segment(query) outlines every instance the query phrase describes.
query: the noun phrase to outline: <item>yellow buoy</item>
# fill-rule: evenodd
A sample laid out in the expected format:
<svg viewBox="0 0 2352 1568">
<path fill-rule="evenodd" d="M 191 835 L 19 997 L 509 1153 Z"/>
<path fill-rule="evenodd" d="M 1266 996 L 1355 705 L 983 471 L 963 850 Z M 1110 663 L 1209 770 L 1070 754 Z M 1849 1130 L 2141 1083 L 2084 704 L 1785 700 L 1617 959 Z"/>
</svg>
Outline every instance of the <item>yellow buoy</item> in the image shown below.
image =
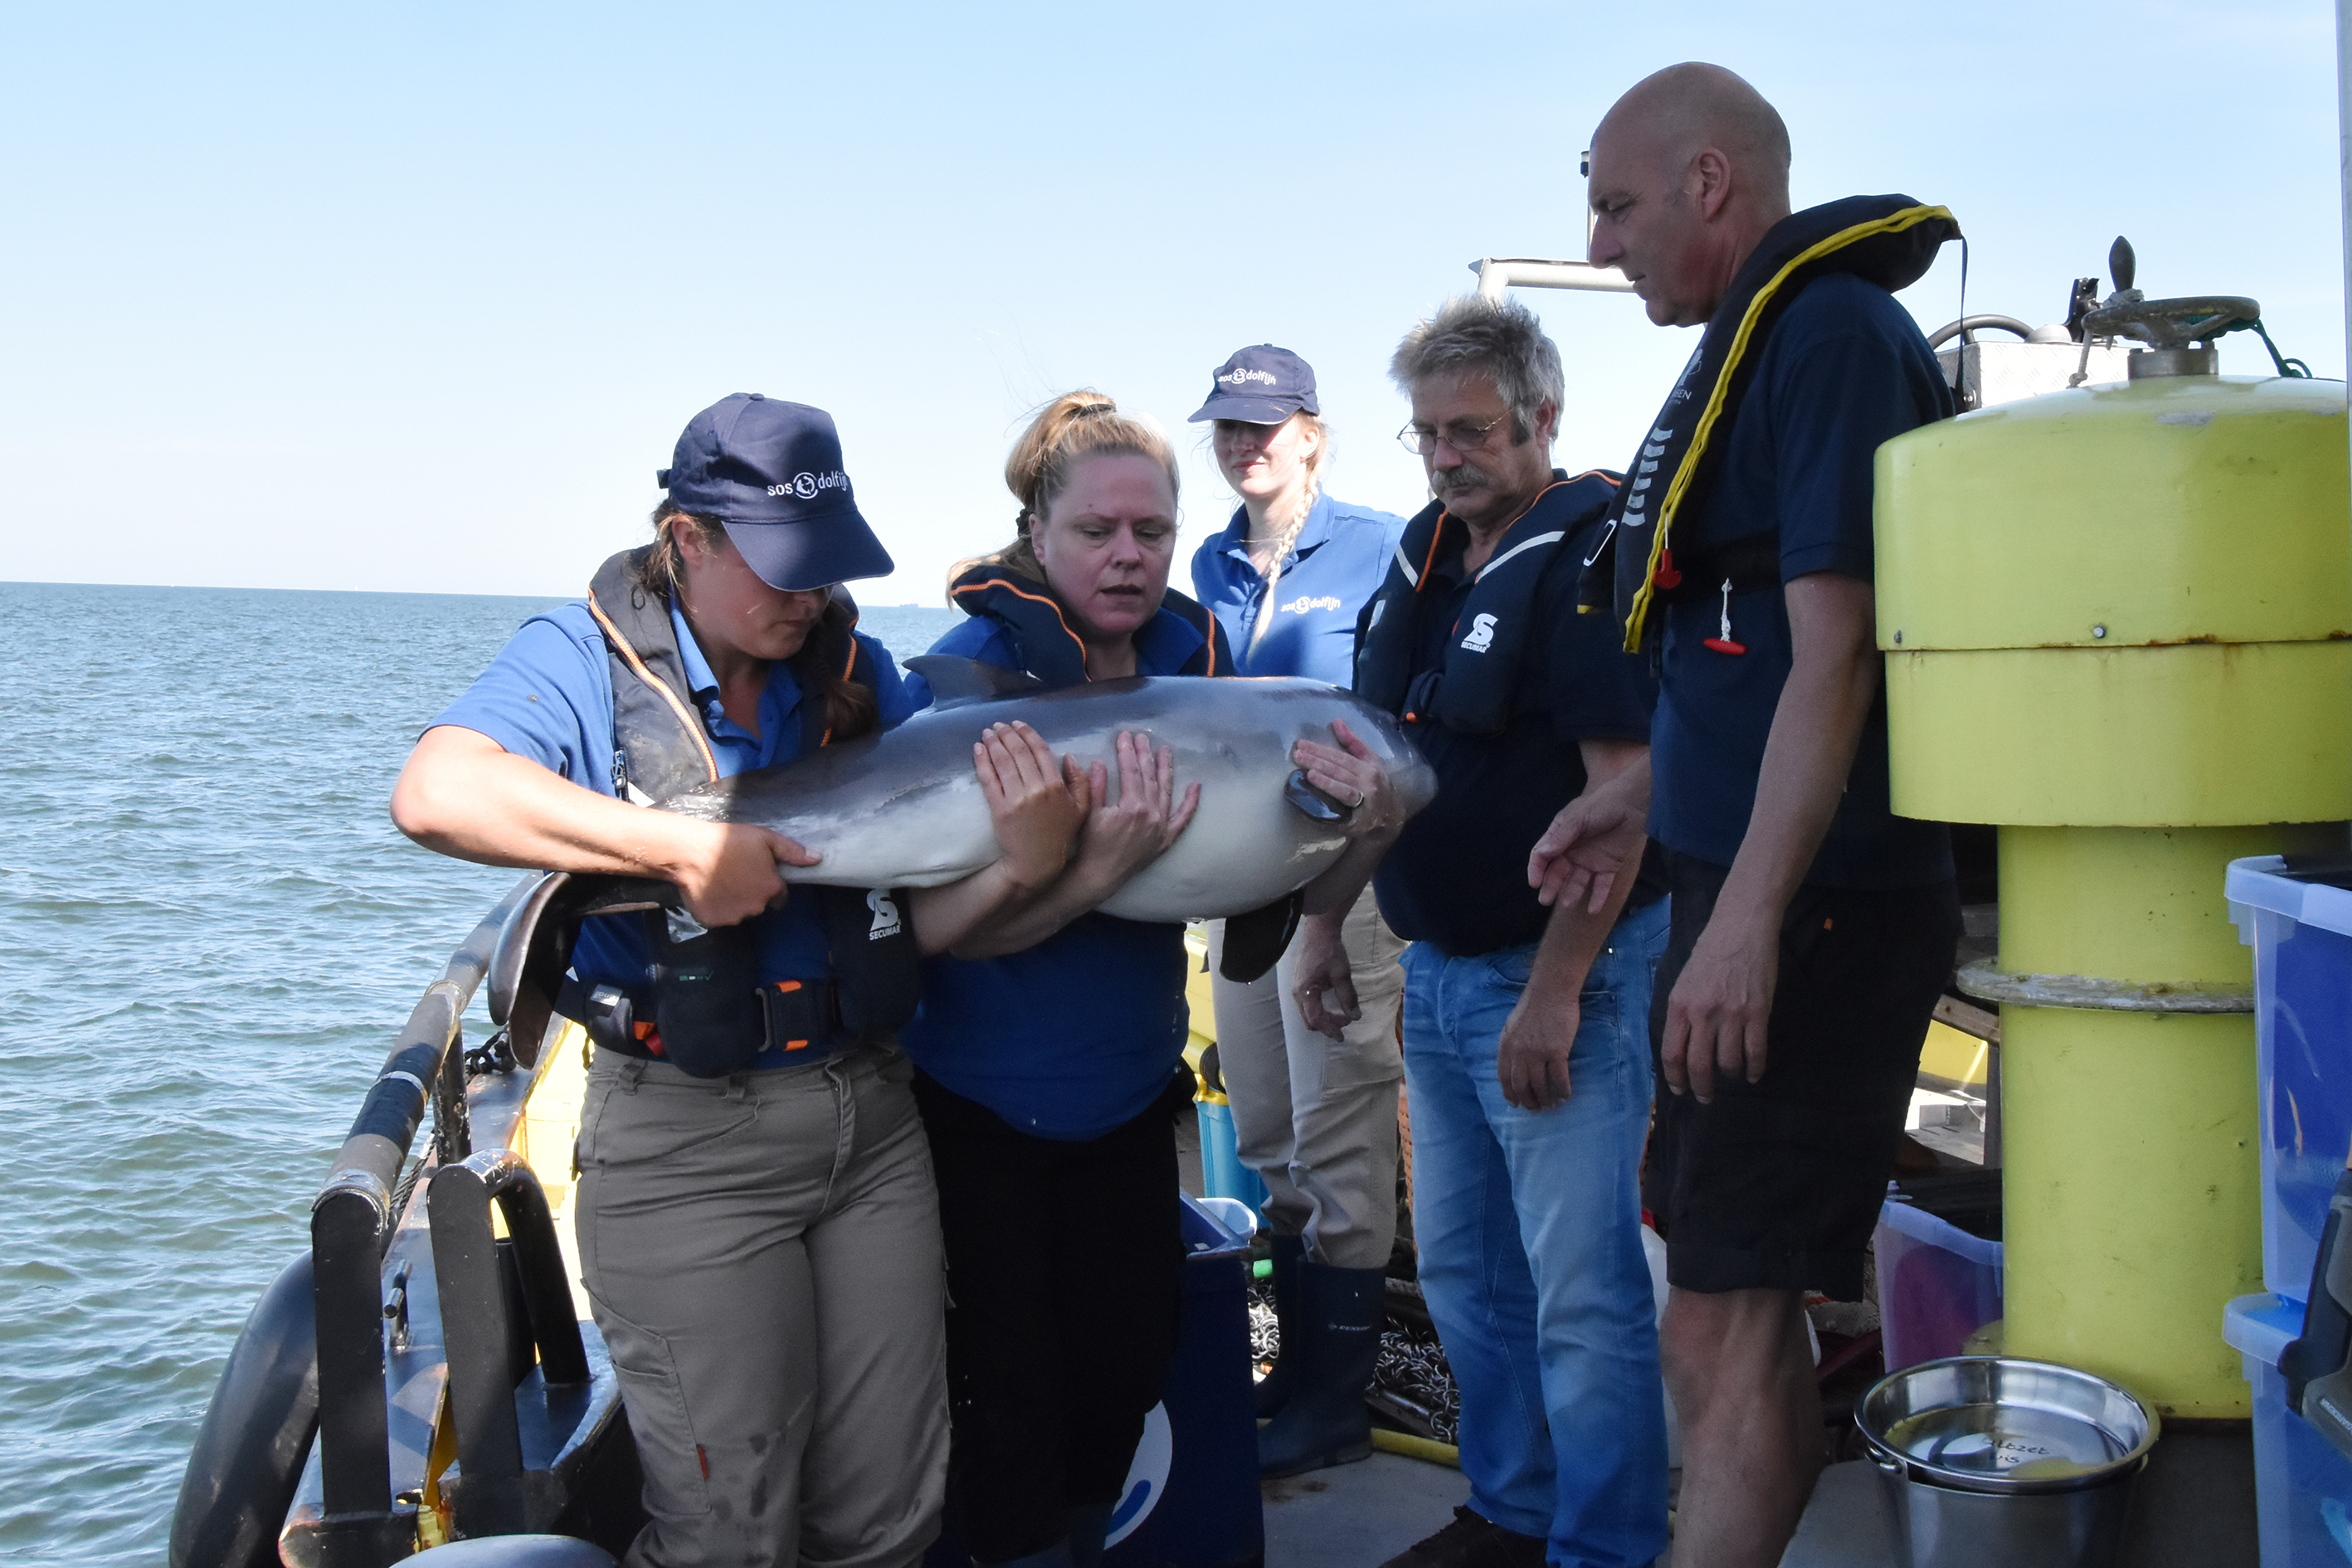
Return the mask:
<svg viewBox="0 0 2352 1568">
<path fill-rule="evenodd" d="M 2168 1415 L 2246 1415 L 2249 1392 L 2220 1332 L 2224 1301 L 2262 1286 L 2250 962 L 2227 921 L 2221 881 L 2230 858 L 2343 840 L 2339 823 L 2352 816 L 2352 530 L 2347 530 L 2346 392 L 2343 383 L 2154 374 L 2209 350 L 2135 354 L 2135 380 L 1991 407 L 1899 437 L 1877 455 L 1878 644 L 1885 651 L 1894 809 L 1909 816 L 2000 825 L 2000 956 L 1963 983 L 2001 1005 L 2007 1352 L 2079 1366 L 2126 1382 Z"/>
</svg>

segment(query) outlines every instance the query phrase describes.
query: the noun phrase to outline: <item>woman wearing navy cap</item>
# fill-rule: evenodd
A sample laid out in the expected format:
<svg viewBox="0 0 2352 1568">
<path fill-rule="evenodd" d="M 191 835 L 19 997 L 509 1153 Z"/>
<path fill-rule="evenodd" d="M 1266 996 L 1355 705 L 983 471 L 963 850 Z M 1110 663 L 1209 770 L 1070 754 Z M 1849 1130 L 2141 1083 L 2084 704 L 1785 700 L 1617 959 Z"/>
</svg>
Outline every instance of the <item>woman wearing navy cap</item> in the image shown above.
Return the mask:
<svg viewBox="0 0 2352 1568">
<path fill-rule="evenodd" d="M 533 618 L 420 740 L 393 795 L 394 822 L 427 847 L 481 863 L 661 878 L 683 893 L 684 912 L 588 920 L 571 957 L 595 1045 L 575 1158 L 581 1173 L 575 1227 L 585 1283 L 627 1407 L 650 1517 L 625 1563 L 761 1568 L 801 1559 L 889 1568 L 917 1563 L 936 1532 L 946 1460 L 940 1245 L 929 1159 L 894 1032 L 911 1008 L 917 954 L 951 942 L 1061 868 L 1083 811 L 1034 733 L 999 728 L 974 753 L 1006 859 L 950 888 L 914 893 L 885 940 L 868 941 L 896 895 L 806 887 L 787 899 L 778 868 L 817 858 L 773 831 L 642 810 L 640 803 L 903 721 L 916 707 L 884 647 L 859 633 L 841 581 L 888 573 L 891 561 L 856 508 L 831 418 L 818 409 L 739 394 L 699 414 L 680 438 L 648 546 L 607 560 L 584 600 Z"/>
<path fill-rule="evenodd" d="M 1385 927 L 1368 888 L 1343 922 L 1360 1015 L 1337 1043 L 1307 1027 L 1291 995 L 1295 976 L 1288 958 L 1255 984 L 1234 983 L 1218 973 L 1223 922 L 1210 927 L 1218 1058 L 1234 1115 L 1238 1157 L 1265 1181 L 1280 1348 L 1274 1370 L 1257 1384 L 1260 1472 L 1273 1478 L 1363 1458 L 1371 1450 L 1364 1395 L 1377 1352 L 1385 1270 L 1395 1238 L 1402 942 Z M 1192 564 L 1195 590 L 1228 634 L 1243 675 L 1306 677 L 1350 687 L 1358 613 L 1381 585 L 1405 524 L 1401 517 L 1331 499 L 1319 481 L 1330 448 L 1310 366 L 1292 352 L 1263 344 L 1240 350 L 1215 371 L 1211 395 L 1190 421 L 1213 421 L 1212 446 L 1220 468 L 1242 501 L 1226 528 L 1200 545 Z"/>
<path fill-rule="evenodd" d="M 1097 765 L 1075 859 L 1054 884 L 926 965 L 922 1010 L 904 1034 L 938 1172 L 950 1277 L 948 1335 L 956 1519 L 963 1544 L 981 1563 L 1062 1568 L 1098 1562 L 1147 1415 L 1160 1398 L 1176 1343 L 1182 1250 L 1172 1118 L 1190 1110 L 1182 927 L 1117 920 L 1095 908 L 1187 830 L 1198 788 L 1176 789 L 1169 754 L 1121 735 L 1116 781 Z M 1030 674 L 1052 688 L 1129 676 L 1223 676 L 1233 668 L 1223 631 L 1204 607 L 1167 587 L 1177 528 L 1176 458 L 1164 435 L 1092 392 L 1058 398 L 1034 419 L 1006 462 L 1006 481 L 1021 503 L 1014 542 L 959 572 L 950 596 L 970 616 L 932 649 Z M 1315 784 L 1347 800 L 1380 788 L 1378 767 L 1344 752 L 1302 742 L 1294 754 Z"/>
</svg>

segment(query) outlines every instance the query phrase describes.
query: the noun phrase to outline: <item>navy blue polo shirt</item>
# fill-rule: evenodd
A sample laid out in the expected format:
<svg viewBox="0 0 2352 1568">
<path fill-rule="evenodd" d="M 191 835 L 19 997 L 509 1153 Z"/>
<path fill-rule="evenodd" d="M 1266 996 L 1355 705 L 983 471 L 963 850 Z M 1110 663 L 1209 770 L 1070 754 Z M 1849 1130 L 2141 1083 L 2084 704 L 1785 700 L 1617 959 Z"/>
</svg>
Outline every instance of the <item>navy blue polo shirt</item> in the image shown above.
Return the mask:
<svg viewBox="0 0 2352 1568">
<path fill-rule="evenodd" d="M 528 620 L 471 687 L 432 721 L 482 732 L 509 753 L 523 756 L 593 792 L 613 797 L 614 704 L 607 643 L 585 605 L 574 602 Z M 801 749 L 801 688 L 788 665 L 773 662 L 761 700 L 757 737 L 728 720 L 720 704 L 719 685 L 683 617 L 673 606 L 671 616 L 686 676 L 722 777 L 793 759 Z M 814 900 L 797 898 L 755 920 L 763 980 L 823 975 L 829 969 L 829 949 Z M 644 994 L 650 960 L 635 915 L 593 918 L 583 922 L 572 970 L 587 987 L 608 983 Z M 882 726 L 895 727 L 917 707 L 886 647 L 860 633 L 856 638 L 872 662 Z M 787 1065 L 783 1053 L 770 1051 L 754 1060 L 754 1068 Z"/>
<path fill-rule="evenodd" d="M 1818 571 L 1873 579 L 1874 454 L 1884 441 L 1952 413 L 1951 395 L 1916 322 L 1887 291 L 1847 274 L 1826 274 L 1805 287 L 1768 337 L 1753 380 L 1729 429 L 1724 459 L 1697 514 L 1675 522 L 1676 544 L 1688 552 L 1778 537 L 1781 583 Z M 1731 595 L 1731 635 L 1748 652 L 1730 656 L 1702 646 L 1718 633 L 1723 605 L 1720 594 L 1668 605 L 1661 657 L 1662 687 L 1654 734 L 1651 834 L 1671 848 L 1727 868 L 1737 854 L 1753 809 L 1767 739 L 1793 659 L 1784 595 L 1777 585 Z M 1883 689 L 1864 727 L 1846 789 L 1805 881 L 1819 886 L 1869 889 L 1929 885 L 1954 875 L 1948 828 L 1890 813 L 1886 720 Z"/>
<path fill-rule="evenodd" d="M 1578 584 L 1583 559 L 1593 552 L 1602 518 L 1597 511 L 1581 531 L 1555 546 L 1534 595 L 1537 628 L 1521 653 L 1513 713 L 1499 735 L 1462 734 L 1430 718 L 1410 723 L 1406 731 L 1439 776 L 1436 799 L 1409 821 L 1373 880 L 1381 914 L 1399 937 L 1428 942 L 1452 956 L 1474 956 L 1539 940 L 1550 913 L 1527 881 L 1528 856 L 1558 811 L 1582 792 L 1587 779 L 1578 742 L 1648 740 L 1655 692 L 1643 659 L 1625 654 L 1612 618 L 1578 614 Z M 1414 604 L 1412 674 L 1442 666 L 1473 584 L 1457 542 L 1430 567 Z M 1630 900 L 1644 903 L 1664 890 L 1648 865 Z"/>
<path fill-rule="evenodd" d="M 922 1007 L 899 1039 L 918 1066 L 954 1093 L 985 1106 L 1014 1127 L 1035 1136 L 1073 1142 L 1098 1137 L 1136 1118 L 1167 1088 L 1189 1035 L 1181 925 L 1134 921 L 1092 911 L 1026 951 L 977 962 L 940 955 L 925 960 Z M 1175 674 L 1202 644 L 1199 631 L 1164 609 L 1137 637 L 1139 674 Z M 950 630 L 931 649 L 1013 669 L 1021 666 L 1009 636 L 993 620 L 972 616 Z M 919 700 L 929 694 L 919 673 L 908 679 Z"/>
<path fill-rule="evenodd" d="M 1360 606 L 1379 590 L 1406 524 L 1405 519 L 1318 495 L 1281 568 L 1276 603 L 1265 637 L 1253 647 L 1250 642 L 1267 585 L 1249 560 L 1247 509 L 1237 508 L 1227 528 L 1201 543 L 1191 563 L 1195 595 L 1221 622 L 1241 676 L 1302 676 L 1346 688 L 1352 684 L 1355 626 Z"/>
</svg>

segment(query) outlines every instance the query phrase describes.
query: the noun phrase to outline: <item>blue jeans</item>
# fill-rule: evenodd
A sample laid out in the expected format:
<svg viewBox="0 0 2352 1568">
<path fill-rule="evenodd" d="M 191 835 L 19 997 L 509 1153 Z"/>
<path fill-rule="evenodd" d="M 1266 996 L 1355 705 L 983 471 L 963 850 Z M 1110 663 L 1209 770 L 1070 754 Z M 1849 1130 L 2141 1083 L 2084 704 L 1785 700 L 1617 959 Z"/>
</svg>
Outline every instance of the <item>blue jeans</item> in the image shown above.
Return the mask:
<svg viewBox="0 0 2352 1568">
<path fill-rule="evenodd" d="M 1665 1433 L 1653 1289 L 1640 1235 L 1638 1173 L 1654 1090 L 1648 1026 L 1653 973 L 1668 940 L 1667 900 L 1623 914 L 1587 976 L 1570 1061 L 1571 1098 L 1540 1113 L 1507 1104 L 1496 1075 L 1499 1036 L 1530 974 L 1534 944 L 1457 959 L 1419 942 L 1406 951 L 1403 1018 L 1420 1279 L 1461 1394 L 1460 1451 L 1475 1511 L 1507 1529 L 1548 1539 L 1554 1568 L 1623 1568 L 1650 1563 L 1667 1548 Z"/>
</svg>

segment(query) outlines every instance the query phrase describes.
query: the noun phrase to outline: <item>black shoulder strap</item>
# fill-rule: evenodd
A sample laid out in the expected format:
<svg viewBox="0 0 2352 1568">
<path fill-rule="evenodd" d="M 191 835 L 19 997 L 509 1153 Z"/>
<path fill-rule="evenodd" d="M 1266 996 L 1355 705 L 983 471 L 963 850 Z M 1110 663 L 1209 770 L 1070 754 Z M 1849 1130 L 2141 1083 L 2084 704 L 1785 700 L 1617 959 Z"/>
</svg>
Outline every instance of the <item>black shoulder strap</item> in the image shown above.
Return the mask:
<svg viewBox="0 0 2352 1568">
<path fill-rule="evenodd" d="M 1438 554 L 1448 519 L 1441 502 L 1433 500 L 1408 522 L 1381 584 L 1360 615 L 1353 687 L 1356 694 L 1386 711 L 1402 715 L 1412 656 L 1414 607 L 1421 586 Z"/>
<path fill-rule="evenodd" d="M 719 777 L 716 760 L 694 707 L 666 599 L 642 586 L 638 572 L 651 552 L 648 547 L 611 556 L 595 573 L 588 595 L 588 607 L 605 635 L 610 656 L 614 714 L 614 783 L 617 795 L 647 802 L 667 798 Z"/>
<path fill-rule="evenodd" d="M 1410 600 L 1384 609 L 1377 601 L 1360 651 L 1358 693 L 1410 722 L 1438 721 L 1458 733 L 1491 735 L 1506 728 L 1523 684 L 1519 678 L 1521 658 L 1538 631 L 1537 589 L 1560 550 L 1580 543 L 1615 502 L 1622 477 L 1595 469 L 1571 478 L 1561 474 L 1506 531 L 1474 581 L 1438 667 L 1412 670 L 1414 605 Z M 1433 535 L 1417 572 L 1401 560 L 1391 563 L 1391 584 L 1410 574 L 1415 595 L 1435 556 Z M 1408 530 L 1401 553 L 1414 543 L 1420 518 Z M 1380 690 L 1366 689 L 1368 665 Z"/>
<path fill-rule="evenodd" d="M 1949 209 L 1920 205 L 1906 195 L 1849 197 L 1796 213 L 1773 226 L 1741 265 L 1631 467 L 1629 482 L 1603 540 L 1586 563 L 1579 605 L 1583 613 L 1614 612 L 1623 625 L 1627 652 L 1641 650 L 1652 605 L 1682 586 L 1685 574 L 1675 560 L 1670 533 L 1676 520 L 1695 514 L 1721 457 L 1723 441 L 1761 357 L 1761 346 L 1790 302 L 1817 277 L 1849 273 L 1893 292 L 1924 276 L 1943 243 L 1960 235 Z"/>
</svg>

